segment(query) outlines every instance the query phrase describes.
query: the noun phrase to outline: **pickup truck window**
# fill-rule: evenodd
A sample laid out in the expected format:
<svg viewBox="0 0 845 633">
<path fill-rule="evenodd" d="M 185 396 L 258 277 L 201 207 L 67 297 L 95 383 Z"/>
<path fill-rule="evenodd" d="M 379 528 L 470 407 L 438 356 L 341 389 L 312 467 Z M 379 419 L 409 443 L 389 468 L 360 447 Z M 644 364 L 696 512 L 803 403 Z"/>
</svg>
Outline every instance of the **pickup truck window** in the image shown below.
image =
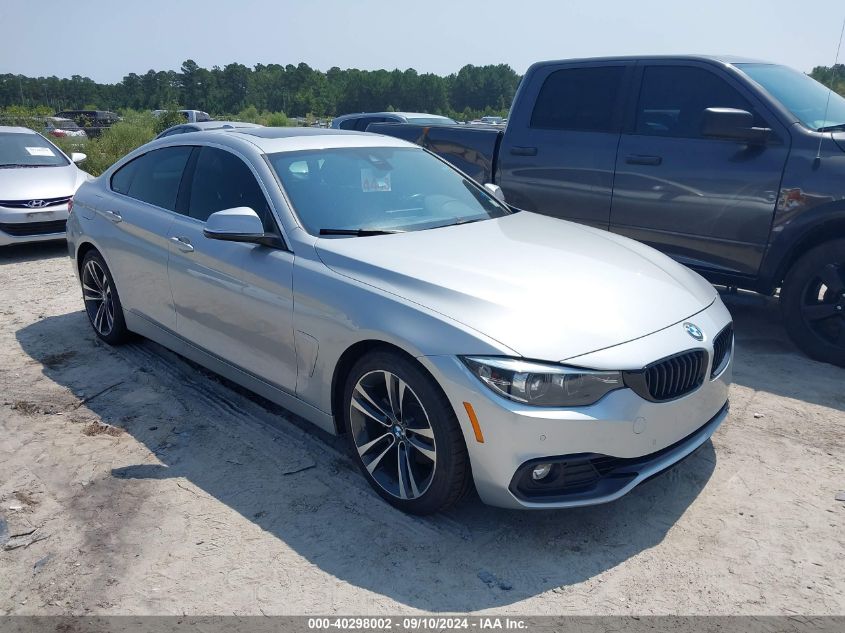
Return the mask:
<svg viewBox="0 0 845 633">
<path fill-rule="evenodd" d="M 621 66 L 600 66 L 584 68 L 568 68 L 553 72 L 545 81 L 538 95 L 529 126 L 533 128 L 580 131 L 603 132 L 618 132 L 618 124 L 615 119 L 616 108 L 625 69 Z"/>
<path fill-rule="evenodd" d="M 729 84 L 711 72 L 702 68 L 681 66 L 651 66 L 644 70 L 637 111 L 636 134 L 688 138 L 704 138 L 701 134 L 701 126 L 704 110 L 713 107 L 736 108 L 754 113 L 752 105 Z"/>
</svg>

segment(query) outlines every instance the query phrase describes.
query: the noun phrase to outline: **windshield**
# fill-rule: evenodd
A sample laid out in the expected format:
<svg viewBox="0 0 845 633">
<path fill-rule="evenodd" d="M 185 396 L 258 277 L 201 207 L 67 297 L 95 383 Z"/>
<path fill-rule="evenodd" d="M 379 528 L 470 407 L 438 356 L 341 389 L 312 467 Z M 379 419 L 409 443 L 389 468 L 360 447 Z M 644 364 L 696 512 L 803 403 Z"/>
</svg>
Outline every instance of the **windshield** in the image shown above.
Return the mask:
<svg viewBox="0 0 845 633">
<path fill-rule="evenodd" d="M 449 118 L 443 117 L 409 117 L 406 122 L 419 125 L 426 125 L 430 126 L 435 125 L 456 125 L 455 121 Z"/>
<path fill-rule="evenodd" d="M 412 231 L 499 217 L 509 214 L 510 210 L 445 163 L 421 149 L 376 147 L 372 148 L 340 148 L 278 153 L 267 156 L 303 225 L 309 233 L 316 235 L 328 230 Z"/>
<path fill-rule="evenodd" d="M 69 130 L 76 130 L 80 129 L 76 122 L 71 120 L 61 119 L 57 119 L 49 119 L 49 123 L 54 129 Z"/>
<path fill-rule="evenodd" d="M 68 162 L 55 146 L 38 134 L 0 132 L 0 168 L 17 166 L 30 167 L 65 166 Z"/>
<path fill-rule="evenodd" d="M 759 84 L 785 107 L 805 126 L 814 130 L 825 127 L 839 125 L 845 123 L 845 99 L 805 74 L 785 66 L 766 64 L 748 64 L 742 63 L 735 65 Z"/>
</svg>

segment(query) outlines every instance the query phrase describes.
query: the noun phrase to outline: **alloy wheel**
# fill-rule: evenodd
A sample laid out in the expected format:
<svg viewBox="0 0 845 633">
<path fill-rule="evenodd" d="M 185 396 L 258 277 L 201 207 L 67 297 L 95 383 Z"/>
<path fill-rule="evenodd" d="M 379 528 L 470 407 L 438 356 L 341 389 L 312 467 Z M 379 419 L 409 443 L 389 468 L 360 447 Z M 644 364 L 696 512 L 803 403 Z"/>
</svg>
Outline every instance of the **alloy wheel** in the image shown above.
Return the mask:
<svg viewBox="0 0 845 633">
<path fill-rule="evenodd" d="M 89 259 L 83 268 L 82 282 L 84 303 L 91 323 L 97 332 L 102 336 L 109 336 L 114 326 L 115 310 L 113 292 L 107 275 L 99 263 L 94 259 Z"/>
<path fill-rule="evenodd" d="M 427 491 L 432 482 L 437 464 L 437 457 L 434 434 L 428 415 L 419 398 L 410 386 L 398 376 L 388 371 L 371 371 L 361 377 L 353 388 L 349 414 L 352 438 L 363 464 L 375 482 L 385 491 L 396 498 L 406 500 L 419 498 Z"/>
</svg>

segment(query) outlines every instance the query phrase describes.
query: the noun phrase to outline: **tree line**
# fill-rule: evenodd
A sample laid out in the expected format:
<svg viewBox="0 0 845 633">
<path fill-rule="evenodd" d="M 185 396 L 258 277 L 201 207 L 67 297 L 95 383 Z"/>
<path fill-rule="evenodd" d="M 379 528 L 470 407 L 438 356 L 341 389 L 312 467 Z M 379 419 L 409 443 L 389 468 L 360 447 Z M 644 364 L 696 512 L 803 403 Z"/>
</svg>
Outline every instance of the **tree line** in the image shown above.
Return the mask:
<svg viewBox="0 0 845 633">
<path fill-rule="evenodd" d="M 70 78 L 34 77 L 12 74 L 0 74 L 0 107 L 21 106 L 31 107 L 46 106 L 56 111 L 64 109 L 163 109 L 175 106 L 203 110 L 215 115 L 230 114 L 252 107 L 260 111 L 283 112 L 290 116 L 329 116 L 352 112 L 396 110 L 429 112 L 467 118 L 488 114 L 504 114 L 508 109 L 521 77 L 507 64 L 479 66 L 466 65 L 456 73 L 446 76 L 418 72 L 414 69 L 369 71 L 334 67 L 323 73 L 304 63 L 296 65 L 258 64 L 251 68 L 239 63 L 206 69 L 189 59 L 184 62 L 178 72 L 150 70 L 144 74 L 129 73 L 117 84 L 100 83 L 77 74 Z"/>
<path fill-rule="evenodd" d="M 77 74 L 69 78 L 27 76 L 11 74 L 0 75 L 0 108 L 12 106 L 47 107 L 55 111 L 66 109 L 147 110 L 179 107 L 204 110 L 214 115 L 235 114 L 248 108 L 263 112 L 282 112 L 289 116 L 331 116 L 350 112 L 396 110 L 430 112 L 465 119 L 491 114 L 505 115 L 521 78 L 509 65 L 464 66 L 456 73 L 445 76 L 408 70 L 365 70 L 332 68 L 323 73 L 303 63 L 296 65 L 258 64 L 251 68 L 239 63 L 205 69 L 189 58 L 182 65 L 179 72 L 150 70 L 144 74 L 129 73 L 118 84 L 99 83 Z M 845 64 L 815 67 L 809 75 L 845 96 Z"/>
</svg>

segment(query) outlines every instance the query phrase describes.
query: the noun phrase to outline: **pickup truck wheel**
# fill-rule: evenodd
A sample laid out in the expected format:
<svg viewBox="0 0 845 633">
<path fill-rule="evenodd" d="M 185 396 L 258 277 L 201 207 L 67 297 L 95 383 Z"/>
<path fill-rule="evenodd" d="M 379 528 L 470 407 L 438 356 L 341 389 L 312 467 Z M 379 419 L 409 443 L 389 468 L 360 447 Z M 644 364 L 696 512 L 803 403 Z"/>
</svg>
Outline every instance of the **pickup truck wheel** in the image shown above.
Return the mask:
<svg viewBox="0 0 845 633">
<path fill-rule="evenodd" d="M 343 403 L 343 417 L 352 456 L 371 485 L 380 496 L 399 509 L 414 514 L 430 514 L 443 510 L 463 497 L 471 483 L 469 460 L 462 432 L 452 407 L 433 379 L 410 360 L 388 351 L 378 351 L 367 355 L 357 362 L 350 372 L 345 384 Z"/>
<path fill-rule="evenodd" d="M 787 330 L 794 342 L 809 356 L 817 360 L 845 367 L 845 238 L 827 242 L 808 251 L 790 269 L 784 281 L 781 293 L 781 304 Z"/>
</svg>

